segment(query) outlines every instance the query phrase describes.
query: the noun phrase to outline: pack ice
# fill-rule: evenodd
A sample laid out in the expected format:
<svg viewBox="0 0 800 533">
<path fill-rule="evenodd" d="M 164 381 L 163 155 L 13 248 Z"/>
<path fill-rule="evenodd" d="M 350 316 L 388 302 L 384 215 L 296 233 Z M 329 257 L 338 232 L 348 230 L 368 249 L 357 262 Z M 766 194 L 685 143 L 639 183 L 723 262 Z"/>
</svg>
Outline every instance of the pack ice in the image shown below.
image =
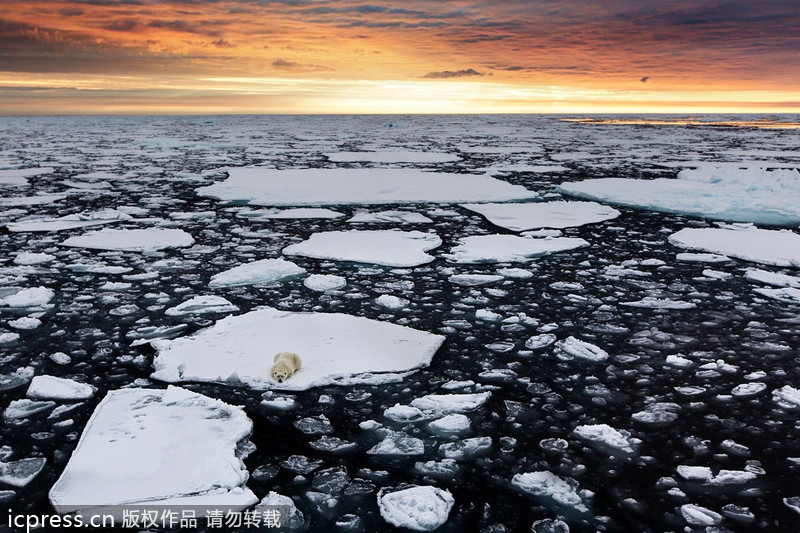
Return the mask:
<svg viewBox="0 0 800 533">
<path fill-rule="evenodd" d="M 664 212 L 685 214 L 719 220 L 788 226 L 800 224 L 800 203 L 795 200 L 800 197 L 800 172 L 796 169 L 781 169 L 716 167 L 713 163 L 679 171 L 677 179 L 661 178 L 650 180 L 633 180 L 626 178 L 601 178 L 561 184 L 557 191 L 571 196 L 603 202 Z"/>
<path fill-rule="evenodd" d="M 258 499 L 245 485 L 249 475 L 240 457 L 236 455 L 237 445 L 248 437 L 252 429 L 252 423 L 241 409 L 179 387 L 171 386 L 164 390 L 140 389 L 123 389 L 109 392 L 94 411 L 64 471 L 49 493 L 51 503 L 58 513 L 107 514 L 121 515 L 123 509 L 113 506 L 178 505 L 204 505 L 221 509 L 240 510 L 255 504 Z"/>
<path fill-rule="evenodd" d="M 800 235 L 790 230 L 775 230 L 761 229 L 746 225 L 727 225 L 720 228 L 686 228 L 671 235 L 668 240 L 672 244 L 681 248 L 696 249 L 722 254 L 744 260 L 763 264 L 786 267 L 794 266 L 800 268 Z"/>
<path fill-rule="evenodd" d="M 254 205 L 276 206 L 413 203 L 422 202 L 445 203 L 517 200 L 535 198 L 539 195 L 523 187 L 483 175 L 425 172 L 413 169 L 293 169 L 279 170 L 260 167 L 235 167 L 227 169 L 229 176 L 225 181 L 196 189 L 198 195 L 234 202 L 244 202 Z"/>
<path fill-rule="evenodd" d="M 331 162 L 358 162 L 381 163 L 435 163 L 454 162 L 460 159 L 458 155 L 438 152 L 424 152 L 414 151 L 398 150 L 396 151 L 374 151 L 352 152 L 333 152 L 324 154 Z"/>
<path fill-rule="evenodd" d="M 283 252 L 285 255 L 366 263 L 386 266 L 405 267 L 417 266 L 431 262 L 436 258 L 424 252 L 439 247 L 442 242 L 438 235 L 417 231 L 371 230 L 362 231 L 352 230 L 324 232 L 312 234 L 307 240 L 284 248 Z"/>
<path fill-rule="evenodd" d="M 398 380 L 406 373 L 428 365 L 444 340 L 443 336 L 420 331 L 407 327 L 339 313 L 308 313 L 280 311 L 272 308 L 264 308 L 237 316 L 227 317 L 192 336 L 171 340 L 159 340 L 152 342 L 158 353 L 153 362 L 155 370 L 151 377 L 169 382 L 200 381 L 247 385 L 256 389 L 280 388 L 290 390 L 303 390 L 316 386 L 334 384 L 379 383 Z M 302 369 L 280 385 L 271 379 L 270 374 L 274 354 L 284 351 L 295 352 L 302 358 Z"/>
<path fill-rule="evenodd" d="M 541 228 L 554 228 L 558 229 L 596 223 L 616 218 L 621 214 L 616 209 L 593 202 L 559 201 L 550 202 L 512 203 L 462 204 L 462 207 L 480 214 L 496 225 L 517 232 Z"/>
<path fill-rule="evenodd" d="M 458 245 L 451 249 L 450 253 L 443 255 L 448 261 L 467 264 L 478 263 L 513 262 L 529 262 L 538 257 L 552 253 L 579 248 L 590 245 L 585 239 L 568 237 L 546 238 L 535 238 L 512 235 L 495 234 L 464 237 L 460 240 Z"/>
<path fill-rule="evenodd" d="M 61 243 L 63 246 L 107 250 L 146 252 L 156 251 L 169 248 L 190 246 L 195 243 L 191 235 L 181 229 L 148 228 L 146 229 L 104 229 L 69 238 Z"/>
</svg>

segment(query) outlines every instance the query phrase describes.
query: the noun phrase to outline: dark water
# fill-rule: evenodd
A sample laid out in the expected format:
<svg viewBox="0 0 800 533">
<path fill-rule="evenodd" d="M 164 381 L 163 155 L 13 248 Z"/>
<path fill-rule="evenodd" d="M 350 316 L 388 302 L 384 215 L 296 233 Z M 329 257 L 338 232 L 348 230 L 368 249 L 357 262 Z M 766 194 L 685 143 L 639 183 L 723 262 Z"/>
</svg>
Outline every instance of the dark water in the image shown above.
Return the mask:
<svg viewBox="0 0 800 533">
<path fill-rule="evenodd" d="M 120 175 L 105 192 L 74 194 L 56 204 L 0 210 L 5 223 L 31 215 L 58 216 L 106 207 L 135 206 L 158 218 L 173 212 L 214 211 L 216 218 L 171 221 L 194 236 L 197 247 L 156 253 L 102 252 L 57 246 L 82 229 L 48 233 L 0 233 L 0 288 L 46 286 L 56 293 L 37 330 L 19 331 L 20 341 L 0 347 L 2 375 L 29 365 L 38 373 L 72 378 L 98 387 L 96 397 L 53 420 L 45 413 L 0 424 L 0 446 L 9 446 L 12 458 L 45 457 L 48 465 L 31 484 L 15 491 L 6 503 L 15 513 L 50 513 L 47 493 L 63 469 L 94 407 L 107 391 L 134 384 L 162 388 L 161 382 L 147 383 L 154 351 L 130 343 L 146 326 L 186 326 L 181 336 L 210 325 L 217 316 L 169 317 L 163 311 L 197 294 L 219 294 L 245 311 L 264 305 L 290 310 L 343 312 L 446 334 L 447 340 L 430 366 L 397 383 L 349 388 L 330 386 L 292 394 L 298 405 L 282 412 L 261 405 L 261 392 L 210 384 L 185 384 L 188 388 L 245 408 L 255 427 L 251 440 L 257 449 L 245 460 L 250 472 L 269 472 L 247 482 L 259 498 L 273 491 L 293 498 L 312 531 L 331 531 L 342 515 L 357 514 L 365 531 L 392 530 L 379 515 L 376 497 L 379 488 L 428 484 L 451 491 L 456 503 L 442 531 L 529 531 L 536 520 L 561 517 L 573 531 L 678 531 L 688 527 L 679 506 L 693 503 L 724 515 L 718 531 L 797 531 L 800 518 L 782 499 L 799 496 L 800 438 L 798 411 L 777 406 L 771 392 L 786 385 L 800 387 L 800 306 L 762 298 L 742 275 L 755 265 L 736 260 L 713 264 L 680 262 L 666 238 L 680 228 L 712 226 L 712 222 L 623 208 L 618 219 L 563 231 L 587 240 L 591 246 L 538 259 L 529 264 L 456 265 L 440 258 L 426 266 L 400 270 L 349 263 L 291 258 L 310 273 L 339 274 L 349 281 L 341 295 L 312 292 L 297 279 L 277 285 L 207 290 L 211 275 L 241 263 L 280 255 L 281 249 L 316 232 L 343 229 L 341 220 L 252 221 L 235 215 L 243 208 L 196 196 L 193 189 L 224 177 L 220 167 L 259 164 L 280 168 L 349 166 L 328 163 L 322 152 L 397 148 L 461 153 L 460 163 L 425 167 L 452 172 L 479 172 L 506 164 L 564 165 L 568 171 L 496 173 L 500 178 L 545 193 L 563 181 L 595 177 L 649 178 L 675 175 L 675 170 L 657 165 L 678 160 L 735 161 L 742 158 L 800 162 L 797 137 L 780 131 L 727 128 L 630 126 L 563 123 L 548 117 L 483 117 L 237 117 L 10 119 L 0 122 L 0 166 L 55 166 L 54 172 L 30 180 L 29 188 L 0 187 L 3 197 L 65 191 L 74 175 L 101 170 Z M 443 383 L 468 380 L 475 383 L 455 392 L 492 391 L 490 401 L 470 414 L 471 431 L 454 438 L 436 435 L 422 422 L 401 425 L 384 417 L 383 410 L 427 394 L 444 392 Z M 412 204 L 400 206 L 335 206 L 348 217 L 358 210 L 402 209 L 424 213 L 436 208 L 454 209 L 459 216 L 432 216 L 434 224 L 404 225 L 403 229 L 435 230 L 445 243 L 434 255 L 448 251 L 461 236 L 509 232 L 458 206 Z M 510 484 L 514 474 L 547 470 L 593 493 L 584 514 L 522 492 Z M 602 363 L 559 360 L 552 347 L 533 353 L 523 345 L 549 323 L 559 339 L 574 336 L 603 348 L 611 357 Z M 460 438 L 491 437 L 491 449 L 459 460 L 456 474 L 434 478 L 414 471 L 417 462 L 443 458 L 440 446 Z M 369 419 L 424 440 L 423 456 L 384 458 L 366 454 L 381 437 L 358 426 Z M 641 441 L 633 455 L 616 454 L 576 437 L 575 427 L 604 423 Z M 297 430 L 294 421 L 322 414 L 331 421 L 334 436 L 356 444 L 355 450 L 335 455 L 309 446 L 316 438 Z M 89 260 L 160 274 L 123 290 L 101 291 L 103 283 L 125 281 L 120 275 L 71 272 L 64 265 Z M 683 479 L 676 470 L 680 464 L 757 473 L 748 483 L 716 486 Z M 447 281 L 452 273 L 490 273 L 507 266 L 529 268 L 535 276 L 464 288 Z M 647 296 L 693 302 L 695 309 L 659 310 L 620 306 Z M 678 416 L 662 425 L 640 423 L 633 416 L 660 402 Z M 17 251 L 55 254 L 56 261 L 26 270 L 11 263 Z M 316 470 L 301 476 L 281 464 L 294 454 L 322 462 Z M 374 303 L 381 293 L 410 299 L 407 309 L 392 313 Z M 765 391 L 749 399 L 730 396 L 734 386 L 753 381 L 766 383 Z M 513 154 L 481 154 L 468 147 L 518 145 L 538 148 Z M 25 384 L 0 391 L 0 409 L 25 396 Z M 491 309 L 509 322 L 487 322 L 474 317 L 477 309 Z M 57 351 L 71 355 L 73 363 L 62 367 L 47 357 Z M 680 355 L 691 362 L 685 368 L 665 363 L 668 355 Z M 732 275 L 722 281 L 701 275 L 708 268 Z M 15 317 L 9 309 L 0 309 L 0 331 Z M 338 466 L 344 469 L 337 484 L 323 483 Z M 358 224 L 358 229 L 385 229 L 385 224 Z M 732 506 L 747 507 L 753 518 L 744 518 Z M 267 238 L 254 233 L 263 229 L 283 234 Z M 549 439 L 564 439 L 563 447 L 555 450 Z M 451 320 L 464 321 L 458 329 L 444 327 Z M 763 267 L 796 276 L 797 270 Z M 111 314 L 126 305 L 129 315 Z M 125 222 L 114 227 L 142 227 Z"/>
</svg>

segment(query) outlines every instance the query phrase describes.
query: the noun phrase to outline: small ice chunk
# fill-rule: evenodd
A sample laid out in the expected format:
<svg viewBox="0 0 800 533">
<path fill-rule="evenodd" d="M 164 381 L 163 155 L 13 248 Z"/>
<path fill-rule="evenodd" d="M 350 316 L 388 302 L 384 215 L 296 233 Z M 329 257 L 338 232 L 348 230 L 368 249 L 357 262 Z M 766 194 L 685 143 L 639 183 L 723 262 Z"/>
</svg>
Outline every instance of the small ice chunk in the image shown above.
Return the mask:
<svg viewBox="0 0 800 533">
<path fill-rule="evenodd" d="M 685 504 L 680 507 L 680 511 L 686 522 L 693 526 L 713 526 L 718 524 L 722 521 L 722 517 L 720 514 L 698 505 L 694 504 Z"/>
<path fill-rule="evenodd" d="M 8 321 L 8 325 L 13 328 L 19 330 L 32 330 L 37 328 L 43 323 L 39 319 L 32 317 L 20 317 L 20 318 Z"/>
<path fill-rule="evenodd" d="M 29 386 L 26 395 L 29 398 L 37 400 L 81 400 L 90 398 L 94 395 L 95 387 L 69 379 L 52 376 L 41 375 L 34 377 Z"/>
<path fill-rule="evenodd" d="M 255 507 L 255 511 L 261 511 L 260 515 L 265 516 L 265 511 L 277 509 L 281 516 L 274 522 L 279 523 L 281 527 L 292 529 L 298 529 L 303 525 L 305 520 L 302 512 L 298 510 L 294 502 L 291 498 L 272 491 L 270 491 Z"/>
<path fill-rule="evenodd" d="M 600 362 L 606 360 L 610 355 L 600 348 L 592 344 L 571 336 L 566 339 L 556 342 L 556 354 L 559 359 L 566 360 L 571 360 L 576 358 L 594 362 Z"/>
<path fill-rule="evenodd" d="M 378 494 L 378 503 L 381 516 L 388 523 L 396 527 L 402 527 L 417 531 L 433 531 L 445 523 L 454 504 L 454 500 L 449 491 L 444 490 L 429 486 L 413 486 L 401 490 L 381 489 Z"/>
<path fill-rule="evenodd" d="M 774 390 L 772 393 L 774 401 L 781 407 L 789 409 L 800 409 L 800 390 L 789 385 L 785 385 L 779 389 Z"/>
<path fill-rule="evenodd" d="M 403 423 L 408 423 L 417 421 L 426 417 L 420 409 L 406 405 L 402 405 L 398 403 L 391 407 L 384 410 L 384 416 L 396 422 Z"/>
<path fill-rule="evenodd" d="M 410 301 L 406 299 L 391 295 L 385 294 L 375 299 L 375 302 L 382 307 L 392 310 L 397 310 L 405 308 L 409 305 Z"/>
<path fill-rule="evenodd" d="M 788 303 L 800 304 L 800 288 L 786 287 L 782 288 L 759 288 L 753 289 L 753 291 L 766 297 Z"/>
<path fill-rule="evenodd" d="M 517 232 L 540 228 L 554 228 L 558 229 L 596 223 L 616 218 L 620 215 L 619 211 L 610 207 L 593 202 L 567 201 L 551 201 L 549 202 L 517 203 L 497 203 L 461 204 L 462 207 L 478 213 L 485 217 L 493 224 Z"/>
<path fill-rule="evenodd" d="M 792 276 L 784 274 L 776 273 L 758 269 L 748 269 L 745 274 L 745 278 L 750 281 L 758 282 L 778 287 L 800 288 L 800 277 Z"/>
<path fill-rule="evenodd" d="M 434 432 L 445 434 L 455 434 L 469 431 L 471 424 L 470 420 L 466 415 L 455 413 L 454 414 L 450 414 L 431 422 L 428 425 Z"/>
<path fill-rule="evenodd" d="M 205 296 L 197 296 L 185 301 L 180 304 L 165 311 L 165 315 L 170 316 L 180 316 L 193 314 L 224 313 L 236 312 L 240 309 L 222 296 L 207 295 Z"/>
<path fill-rule="evenodd" d="M 483 405 L 491 395 L 490 391 L 480 393 L 448 394 L 431 394 L 412 400 L 411 405 L 422 410 L 439 414 L 464 413 L 474 411 Z"/>
<path fill-rule="evenodd" d="M 671 235 L 668 240 L 672 244 L 681 248 L 700 249 L 705 251 L 723 254 L 740 259 L 764 264 L 787 267 L 800 265 L 800 234 L 787 230 L 775 230 L 761 229 L 745 225 L 730 225 L 720 228 L 687 228 Z"/>
<path fill-rule="evenodd" d="M 323 292 L 341 289 L 347 285 L 347 280 L 343 277 L 335 275 L 313 274 L 304 279 L 304 285 L 309 289 L 319 292 Z"/>
<path fill-rule="evenodd" d="M 282 251 L 286 255 L 294 255 L 320 259 L 328 259 L 340 261 L 348 261 L 398 267 L 414 267 L 434 261 L 434 256 L 424 253 L 441 245 L 442 241 L 437 235 L 418 231 L 374 230 L 353 231 L 324 232 L 312 234 L 306 241 L 288 246 Z"/>
<path fill-rule="evenodd" d="M 759 382 L 752 382 L 750 383 L 745 383 L 738 385 L 732 389 L 731 393 L 734 397 L 743 398 L 749 398 L 757 395 L 766 390 L 767 386 L 766 384 Z"/>
<path fill-rule="evenodd" d="M 646 297 L 638 301 L 620 302 L 619 305 L 631 307 L 657 309 L 693 309 L 697 307 L 695 303 L 682 301 L 665 298 Z"/>
<path fill-rule="evenodd" d="M 557 339 L 556 334 L 546 333 L 542 333 L 544 334 L 535 335 L 529 338 L 525 343 L 525 347 L 531 350 L 541 350 L 553 344 Z"/>
<path fill-rule="evenodd" d="M 394 210 L 388 210 L 374 213 L 364 212 L 358 213 L 348 220 L 349 223 L 380 223 L 403 224 L 424 224 L 433 222 L 431 219 L 419 213 L 413 212 Z"/>
<path fill-rule="evenodd" d="M 560 507 L 572 509 L 581 513 L 588 513 L 588 508 L 577 490 L 577 484 L 572 480 L 566 481 L 548 471 L 536 471 L 514 475 L 511 484 L 522 491 L 538 497 L 546 498 L 551 500 Z"/>
<path fill-rule="evenodd" d="M 624 432 L 616 429 L 606 424 L 578 425 L 574 430 L 574 434 L 580 438 L 590 443 L 594 444 L 613 455 L 631 456 L 635 454 L 634 446 L 640 442 L 637 439 L 633 439 L 628 432 Z"/>
<path fill-rule="evenodd" d="M 498 234 L 496 235 L 482 235 L 465 237 L 460 240 L 458 245 L 451 249 L 450 254 L 442 254 L 448 261 L 466 264 L 508 262 L 531 262 L 536 258 L 552 253 L 576 249 L 590 245 L 585 239 L 568 237 L 546 238 L 533 238 L 511 235 Z"/>
<path fill-rule="evenodd" d="M 281 258 L 275 259 L 266 259 L 244 264 L 213 275 L 209 284 L 209 288 L 218 288 L 248 285 L 276 283 L 287 279 L 304 275 L 306 270 L 292 262 Z"/>
<path fill-rule="evenodd" d="M 146 229 L 104 229 L 69 238 L 62 243 L 63 246 L 106 250 L 130 251 L 139 252 L 149 252 L 178 247 L 187 247 L 194 244 L 194 240 L 191 235 L 181 229 L 153 228 Z"/>
<path fill-rule="evenodd" d="M 45 287 L 34 287 L 21 289 L 0 299 L 0 307 L 5 306 L 12 308 L 44 308 L 56 294 L 53 290 Z"/>
<path fill-rule="evenodd" d="M 498 282 L 504 280 L 503 276 L 487 274 L 456 274 L 451 276 L 447 279 L 453 284 L 465 286 L 478 286 L 486 284 Z"/>
<path fill-rule="evenodd" d="M 33 479 L 37 477 L 44 467 L 46 463 L 46 458 L 36 457 L 7 462 L 0 462 L 0 482 L 14 487 L 21 488 L 27 486 Z"/>
<path fill-rule="evenodd" d="M 380 455 L 403 456 L 420 455 L 424 455 L 424 443 L 421 439 L 410 436 L 402 432 L 398 432 L 388 431 L 383 440 L 368 450 L 366 454 L 373 455 Z"/>
<path fill-rule="evenodd" d="M 19 252 L 14 259 L 14 264 L 21 265 L 34 265 L 48 263 L 56 259 L 56 256 L 45 253 Z"/>
<path fill-rule="evenodd" d="M 394 150 L 390 151 L 357 151 L 335 152 L 322 154 L 332 162 L 348 162 L 391 163 L 436 163 L 455 162 L 460 160 L 459 155 L 450 153 L 419 151 L 399 150 Z"/>
<path fill-rule="evenodd" d="M 461 460 L 473 457 L 487 453 L 492 448 L 492 441 L 491 437 L 479 437 L 469 438 L 450 443 L 442 444 L 439 448 L 439 453 L 446 458 Z"/>
<path fill-rule="evenodd" d="M 13 420 L 27 418 L 35 414 L 51 409 L 56 406 L 55 402 L 49 401 L 38 401 L 27 399 L 13 400 L 3 412 L 3 419 L 8 420 Z"/>
</svg>

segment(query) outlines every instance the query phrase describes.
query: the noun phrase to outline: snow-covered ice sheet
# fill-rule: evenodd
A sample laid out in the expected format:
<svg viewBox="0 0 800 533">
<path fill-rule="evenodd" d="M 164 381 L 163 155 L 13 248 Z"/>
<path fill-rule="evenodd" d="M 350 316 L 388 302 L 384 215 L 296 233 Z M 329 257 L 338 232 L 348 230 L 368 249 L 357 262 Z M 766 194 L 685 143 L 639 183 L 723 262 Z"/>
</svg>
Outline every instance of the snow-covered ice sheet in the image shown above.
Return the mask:
<svg viewBox="0 0 800 533">
<path fill-rule="evenodd" d="M 459 161 L 459 156 L 455 154 L 436 152 L 427 152 L 398 150 L 396 151 L 374 151 L 352 152 L 332 152 L 324 154 L 331 162 L 358 162 L 381 163 L 442 163 Z"/>
<path fill-rule="evenodd" d="M 149 228 L 145 229 L 104 229 L 69 238 L 62 243 L 63 246 L 94 249 L 145 252 L 157 251 L 170 248 L 187 247 L 194 244 L 194 240 L 190 234 L 180 229 Z"/>
<path fill-rule="evenodd" d="M 246 385 L 257 389 L 278 388 L 290 390 L 303 390 L 316 386 L 335 384 L 376 383 L 399 380 L 400 375 L 428 365 L 445 337 L 402 326 L 339 313 L 295 313 L 266 308 L 233 317 L 225 317 L 213 326 L 186 338 L 153 341 L 158 353 L 154 361 L 155 378 L 170 382 L 187 381 L 204 381 Z M 270 375 L 274 354 L 284 351 L 300 354 L 303 366 L 294 376 L 282 383 L 273 382 Z"/>
<path fill-rule="evenodd" d="M 126 213 L 115 209 L 106 209 L 97 211 L 75 214 L 52 218 L 36 218 L 14 222 L 6 225 L 7 229 L 12 232 L 40 232 L 59 231 L 84 227 L 102 225 L 131 220 L 132 217 Z"/>
<path fill-rule="evenodd" d="M 477 263 L 516 262 L 529 262 L 538 257 L 552 253 L 579 248 L 590 245 L 585 239 L 569 237 L 545 238 L 532 238 L 520 236 L 496 234 L 465 237 L 444 257 L 449 261 L 468 264 Z"/>
<path fill-rule="evenodd" d="M 732 222 L 748 222 L 789 226 L 800 224 L 800 203 L 795 199 L 800 198 L 800 172 L 796 169 L 784 169 L 766 170 L 758 168 L 717 168 L 710 164 L 694 169 L 684 169 L 678 175 L 678 179 L 659 178 L 652 180 L 633 180 L 625 178 L 602 178 L 562 184 L 556 189 L 562 193 L 581 198 L 627 206 L 673 213 L 679 213 Z"/>
<path fill-rule="evenodd" d="M 413 486 L 395 491 L 383 489 L 378 493 L 378 503 L 381 516 L 391 525 L 418 531 L 431 531 L 443 525 L 447 520 L 455 501 L 449 491 L 430 486 Z"/>
<path fill-rule="evenodd" d="M 284 248 L 283 254 L 308 257 L 318 259 L 329 259 L 341 261 L 349 261 L 396 267 L 411 267 L 433 262 L 434 257 L 424 252 L 440 247 L 442 241 L 437 235 L 418 231 L 370 230 L 361 231 L 353 230 L 314 233 L 305 241 Z"/>
<path fill-rule="evenodd" d="M 298 277 L 306 274 L 306 270 L 292 262 L 281 258 L 271 258 L 240 265 L 214 275 L 209 282 L 209 288 L 216 288 L 247 285 L 275 283 L 290 278 Z"/>
<path fill-rule="evenodd" d="M 412 169 L 296 169 L 278 170 L 259 167 L 234 167 L 228 169 L 229 178 L 225 181 L 196 189 L 198 194 L 225 201 L 244 202 L 254 205 L 277 206 L 408 203 L 424 202 L 445 203 L 484 201 L 503 201 L 536 198 L 538 194 L 518 185 L 513 185 L 504 181 L 481 175 L 426 172 Z"/>
<path fill-rule="evenodd" d="M 205 505 L 226 509 L 241 510 L 257 502 L 257 498 L 245 485 L 248 473 L 240 457 L 236 455 L 237 445 L 251 435 L 252 423 L 240 408 L 175 386 L 171 386 L 165 390 L 141 389 L 124 389 L 109 392 L 94 411 L 65 469 L 50 491 L 50 500 L 57 513 L 79 512 L 86 515 L 101 513 L 107 508 L 119 514 L 122 510 L 111 506 L 172 505 Z"/>
<path fill-rule="evenodd" d="M 493 224 L 517 232 L 541 228 L 563 228 L 580 226 L 610 220 L 619 216 L 620 212 L 615 209 L 594 202 L 566 201 L 553 201 L 549 202 L 465 204 L 461 206 L 478 213 L 485 217 Z"/>
<path fill-rule="evenodd" d="M 721 228 L 686 228 L 671 235 L 668 240 L 673 245 L 682 248 L 703 250 L 757 263 L 785 267 L 800 267 L 800 234 L 789 230 L 777 230 L 761 229 L 750 226 L 729 225 Z"/>
<path fill-rule="evenodd" d="M 27 178 L 54 172 L 54 168 L 50 167 L 38 167 L 36 168 L 8 169 L 0 169 L 0 186 L 7 186 L 24 187 L 28 185 L 28 181 Z"/>
</svg>

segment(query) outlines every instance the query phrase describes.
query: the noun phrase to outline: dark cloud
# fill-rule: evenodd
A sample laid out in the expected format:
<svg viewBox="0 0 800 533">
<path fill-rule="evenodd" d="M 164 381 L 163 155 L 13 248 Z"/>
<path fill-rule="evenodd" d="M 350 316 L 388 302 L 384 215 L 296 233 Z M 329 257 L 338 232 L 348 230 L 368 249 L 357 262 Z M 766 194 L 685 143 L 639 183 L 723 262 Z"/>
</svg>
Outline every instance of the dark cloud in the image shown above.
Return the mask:
<svg viewBox="0 0 800 533">
<path fill-rule="evenodd" d="M 80 8 L 76 7 L 65 7 L 58 11 L 59 15 L 66 18 L 79 16 L 84 14 L 84 10 Z"/>
<path fill-rule="evenodd" d="M 147 26 L 152 28 L 167 29 L 179 32 L 211 36 L 219 36 L 219 31 L 210 28 L 211 24 L 207 23 L 189 22 L 187 20 L 181 19 L 165 20 L 155 19 L 147 23 Z"/>
<path fill-rule="evenodd" d="M 645 76 L 640 79 L 640 82 L 645 83 L 650 79 L 650 76 Z"/>
<path fill-rule="evenodd" d="M 272 62 L 272 67 L 280 69 L 291 69 L 299 66 L 299 64 L 295 62 L 290 61 L 283 59 L 277 59 Z"/>
<path fill-rule="evenodd" d="M 481 76 L 485 75 L 471 68 L 470 69 L 451 71 L 442 71 L 430 72 L 424 75 L 423 78 L 436 79 L 445 79 L 466 77 Z"/>
</svg>

